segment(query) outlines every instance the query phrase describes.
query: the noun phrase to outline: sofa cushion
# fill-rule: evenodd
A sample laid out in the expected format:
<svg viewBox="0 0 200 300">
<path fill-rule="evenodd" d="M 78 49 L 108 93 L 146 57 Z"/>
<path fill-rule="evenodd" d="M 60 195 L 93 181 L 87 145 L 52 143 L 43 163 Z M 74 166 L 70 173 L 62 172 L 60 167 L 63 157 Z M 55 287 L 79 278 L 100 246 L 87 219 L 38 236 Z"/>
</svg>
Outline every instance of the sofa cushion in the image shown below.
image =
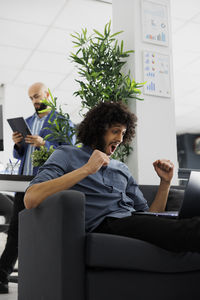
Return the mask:
<svg viewBox="0 0 200 300">
<path fill-rule="evenodd" d="M 149 271 L 166 273 L 173 272 L 184 272 L 200 270 L 200 254 L 188 252 L 186 253 L 175 253 L 162 249 L 147 242 L 131 238 L 126 237 L 100 233 L 89 233 L 86 238 L 86 263 L 88 267 L 112 269 L 121 269 L 132 270 Z"/>
</svg>

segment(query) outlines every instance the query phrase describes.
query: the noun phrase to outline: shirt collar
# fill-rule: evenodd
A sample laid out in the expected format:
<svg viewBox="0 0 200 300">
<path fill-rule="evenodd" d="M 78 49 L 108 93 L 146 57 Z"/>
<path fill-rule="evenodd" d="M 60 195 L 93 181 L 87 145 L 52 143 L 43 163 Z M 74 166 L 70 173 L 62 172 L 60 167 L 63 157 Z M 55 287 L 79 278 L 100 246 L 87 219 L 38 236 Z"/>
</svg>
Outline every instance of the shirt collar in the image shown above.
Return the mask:
<svg viewBox="0 0 200 300">
<path fill-rule="evenodd" d="M 94 150 L 89 146 L 83 145 L 81 148 L 82 150 L 91 155 L 92 154 Z M 104 170 L 102 169 L 107 169 L 108 166 L 102 166 L 101 169 Z M 113 159 L 110 158 L 110 162 L 112 160 L 115 161 Z"/>
<path fill-rule="evenodd" d="M 92 154 L 94 150 L 89 146 L 83 145 L 81 148 L 81 149 L 91 155 Z"/>
<path fill-rule="evenodd" d="M 83 145 L 81 148 L 81 149 L 91 155 L 92 154 L 94 150 L 89 146 Z M 111 157 L 110 160 L 113 160 Z"/>
<path fill-rule="evenodd" d="M 40 118 L 36 112 L 34 114 L 34 118 L 37 118 L 35 119 L 42 121 L 40 120 L 45 120 L 47 118 L 48 114 L 41 118 Z"/>
</svg>

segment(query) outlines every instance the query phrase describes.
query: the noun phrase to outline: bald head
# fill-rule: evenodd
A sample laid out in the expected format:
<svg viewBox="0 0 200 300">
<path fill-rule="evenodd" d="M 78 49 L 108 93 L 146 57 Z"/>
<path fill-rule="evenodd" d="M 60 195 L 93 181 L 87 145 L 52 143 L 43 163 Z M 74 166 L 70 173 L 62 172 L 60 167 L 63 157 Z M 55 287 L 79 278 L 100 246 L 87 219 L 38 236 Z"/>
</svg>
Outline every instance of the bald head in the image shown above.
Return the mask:
<svg viewBox="0 0 200 300">
<path fill-rule="evenodd" d="M 46 108 L 48 107 L 45 104 L 41 103 L 41 100 L 48 99 L 49 95 L 48 89 L 44 83 L 40 82 L 36 82 L 30 86 L 28 90 L 28 94 L 30 98 L 31 99 L 37 113 Z"/>
<path fill-rule="evenodd" d="M 40 93 L 41 92 L 48 93 L 48 89 L 44 83 L 40 82 L 37 82 L 33 84 L 29 87 L 28 92 L 29 96 L 34 92 Z"/>
</svg>

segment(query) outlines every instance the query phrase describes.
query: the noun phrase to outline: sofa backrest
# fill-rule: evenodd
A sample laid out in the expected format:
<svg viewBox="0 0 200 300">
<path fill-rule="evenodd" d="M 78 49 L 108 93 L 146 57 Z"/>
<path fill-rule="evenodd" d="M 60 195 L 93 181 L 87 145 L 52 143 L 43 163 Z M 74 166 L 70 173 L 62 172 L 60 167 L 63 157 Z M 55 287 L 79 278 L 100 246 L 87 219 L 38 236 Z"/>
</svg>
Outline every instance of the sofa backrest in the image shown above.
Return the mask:
<svg viewBox="0 0 200 300">
<path fill-rule="evenodd" d="M 169 193 L 166 209 L 168 211 L 174 211 L 179 210 L 180 206 L 181 206 L 184 195 L 184 187 L 182 186 L 171 186 Z M 150 206 L 154 199 L 156 195 L 158 189 L 158 185 L 139 185 L 139 187 L 141 190 L 144 196 L 147 201 L 149 206 Z"/>
</svg>

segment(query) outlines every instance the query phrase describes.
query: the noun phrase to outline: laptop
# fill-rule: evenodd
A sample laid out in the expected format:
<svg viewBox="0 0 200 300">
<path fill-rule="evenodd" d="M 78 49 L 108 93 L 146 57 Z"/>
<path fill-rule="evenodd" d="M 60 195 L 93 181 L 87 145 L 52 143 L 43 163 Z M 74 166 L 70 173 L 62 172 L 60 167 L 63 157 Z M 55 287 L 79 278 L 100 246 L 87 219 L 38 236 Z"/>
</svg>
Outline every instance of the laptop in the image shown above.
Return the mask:
<svg viewBox="0 0 200 300">
<path fill-rule="evenodd" d="M 189 179 L 187 185 L 185 189 L 184 198 L 181 206 L 179 211 L 175 211 L 171 212 L 170 211 L 160 212 L 159 213 L 155 212 L 136 212 L 133 214 L 146 215 L 161 217 L 173 218 L 177 219 L 190 218 L 196 216 L 200 216 L 200 172 L 196 171 L 191 171 Z"/>
</svg>

